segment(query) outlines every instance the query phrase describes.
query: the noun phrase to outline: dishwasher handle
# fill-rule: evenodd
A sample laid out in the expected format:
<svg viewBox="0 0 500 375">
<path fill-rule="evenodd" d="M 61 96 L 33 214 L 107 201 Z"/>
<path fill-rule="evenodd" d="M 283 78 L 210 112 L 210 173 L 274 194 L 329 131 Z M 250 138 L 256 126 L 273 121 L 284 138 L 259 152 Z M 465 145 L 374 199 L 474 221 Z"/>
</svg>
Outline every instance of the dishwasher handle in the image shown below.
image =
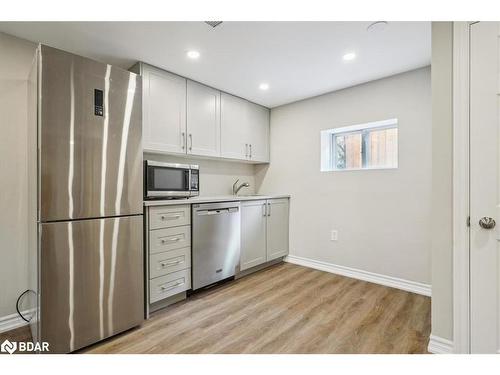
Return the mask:
<svg viewBox="0 0 500 375">
<path fill-rule="evenodd" d="M 228 208 L 217 208 L 204 210 L 200 210 L 196 211 L 197 215 L 201 216 L 210 215 L 216 215 L 232 213 L 237 212 L 239 211 L 239 207 L 230 207 Z"/>
</svg>

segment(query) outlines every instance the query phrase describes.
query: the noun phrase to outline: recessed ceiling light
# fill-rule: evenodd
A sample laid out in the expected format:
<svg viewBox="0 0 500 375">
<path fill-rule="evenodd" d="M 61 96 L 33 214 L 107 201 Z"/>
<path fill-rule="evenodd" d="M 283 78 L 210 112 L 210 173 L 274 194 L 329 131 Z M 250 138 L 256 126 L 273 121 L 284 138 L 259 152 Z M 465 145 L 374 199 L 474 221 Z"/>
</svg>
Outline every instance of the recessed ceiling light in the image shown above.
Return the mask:
<svg viewBox="0 0 500 375">
<path fill-rule="evenodd" d="M 265 90 L 264 91 L 269 89 L 269 84 L 267 83 L 262 83 L 259 85 L 259 89 L 261 90 Z"/>
<path fill-rule="evenodd" d="M 350 52 L 343 55 L 343 60 L 346 61 L 350 61 L 356 58 L 356 54 L 354 52 Z"/>
<path fill-rule="evenodd" d="M 199 52 L 194 50 L 191 50 L 187 52 L 187 57 L 191 59 L 198 59 L 200 57 L 200 53 Z"/>
</svg>

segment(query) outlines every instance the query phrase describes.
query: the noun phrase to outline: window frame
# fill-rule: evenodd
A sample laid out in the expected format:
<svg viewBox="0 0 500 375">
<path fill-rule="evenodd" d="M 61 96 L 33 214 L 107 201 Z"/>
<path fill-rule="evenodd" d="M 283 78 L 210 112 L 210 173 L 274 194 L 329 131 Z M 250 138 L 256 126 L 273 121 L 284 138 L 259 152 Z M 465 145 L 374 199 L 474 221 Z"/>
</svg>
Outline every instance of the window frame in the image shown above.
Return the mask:
<svg viewBox="0 0 500 375">
<path fill-rule="evenodd" d="M 397 117 L 391 119 L 371 122 L 336 128 L 321 130 L 321 166 L 320 170 L 323 172 L 343 172 L 348 171 L 371 170 L 399 169 L 399 125 Z M 367 158 L 367 152 L 362 151 L 367 149 L 366 143 L 368 135 L 373 131 L 385 130 L 386 129 L 397 129 L 397 154 L 395 166 L 381 166 L 365 167 Z M 341 169 L 337 168 L 337 144 L 336 139 L 340 136 L 350 136 L 348 135 L 361 134 L 361 168 L 347 168 Z"/>
</svg>

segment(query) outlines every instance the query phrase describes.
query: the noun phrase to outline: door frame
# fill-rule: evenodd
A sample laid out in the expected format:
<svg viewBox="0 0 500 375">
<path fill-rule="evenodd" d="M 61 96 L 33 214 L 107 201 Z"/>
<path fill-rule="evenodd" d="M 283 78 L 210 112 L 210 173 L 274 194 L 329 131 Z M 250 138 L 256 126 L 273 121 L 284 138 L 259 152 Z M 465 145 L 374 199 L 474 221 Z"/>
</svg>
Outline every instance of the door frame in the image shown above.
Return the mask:
<svg viewBox="0 0 500 375">
<path fill-rule="evenodd" d="M 470 212 L 470 193 L 469 189 L 470 183 L 470 151 L 469 147 L 470 129 L 470 119 L 469 115 L 470 107 L 470 35 L 471 25 L 476 22 L 453 22 L 453 29 L 453 206 L 453 341 L 455 353 L 470 353 L 470 228 L 468 223 Z"/>
</svg>

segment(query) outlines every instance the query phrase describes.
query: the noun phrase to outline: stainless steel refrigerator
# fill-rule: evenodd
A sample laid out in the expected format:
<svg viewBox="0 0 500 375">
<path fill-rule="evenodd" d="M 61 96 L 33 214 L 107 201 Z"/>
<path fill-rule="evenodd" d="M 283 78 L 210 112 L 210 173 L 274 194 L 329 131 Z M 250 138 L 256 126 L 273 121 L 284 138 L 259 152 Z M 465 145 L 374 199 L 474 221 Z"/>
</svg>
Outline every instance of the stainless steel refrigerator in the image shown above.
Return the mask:
<svg viewBox="0 0 500 375">
<path fill-rule="evenodd" d="M 142 172 L 142 109 L 140 76 L 124 70 L 42 45 L 38 49 L 30 80 L 30 123 L 34 128 L 29 131 L 37 135 L 30 140 L 30 163 L 32 211 L 30 225 L 33 229 L 31 266 L 33 278 L 31 287 L 38 297 L 33 302 L 35 314 L 32 320 L 32 331 L 35 340 L 48 342 L 52 353 L 71 352 L 140 324 L 144 315 Z"/>
</svg>

